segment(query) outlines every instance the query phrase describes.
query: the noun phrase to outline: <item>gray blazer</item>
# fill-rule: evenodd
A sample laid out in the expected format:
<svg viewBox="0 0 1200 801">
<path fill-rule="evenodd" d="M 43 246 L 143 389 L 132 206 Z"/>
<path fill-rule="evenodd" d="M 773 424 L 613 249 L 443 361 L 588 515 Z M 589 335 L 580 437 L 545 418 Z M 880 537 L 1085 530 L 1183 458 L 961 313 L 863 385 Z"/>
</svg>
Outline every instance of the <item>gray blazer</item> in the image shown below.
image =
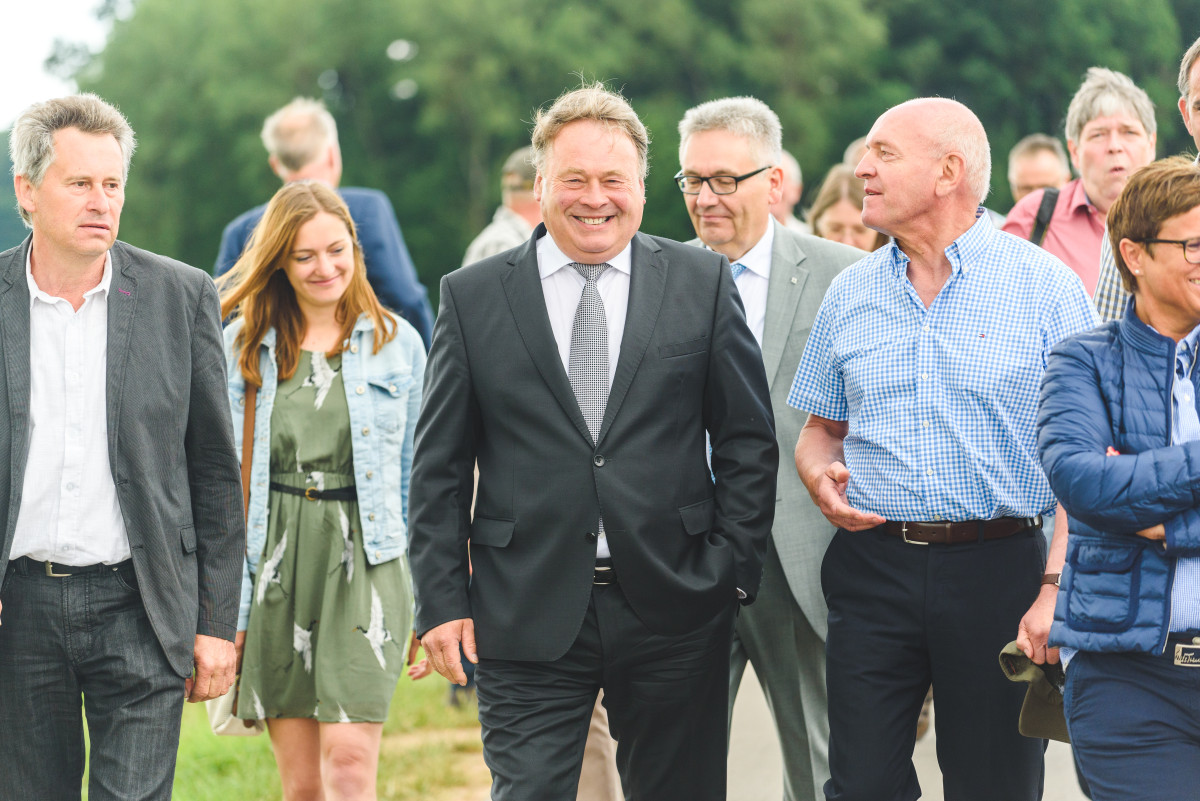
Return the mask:
<svg viewBox="0 0 1200 801">
<path fill-rule="evenodd" d="M 416 595 L 416 630 L 420 634 L 446 621 L 473 616 L 479 653 L 487 658 L 551 661 L 565 653 L 576 638 L 591 596 L 600 510 L 616 570 L 630 606 L 650 630 L 674 636 L 692 630 L 734 604 L 740 587 L 751 601 L 757 591 L 774 509 L 778 458 L 765 376 L 725 258 L 640 232 L 634 236 L 627 317 L 616 370 L 598 440 L 594 445 L 569 383 L 549 321 L 538 269 L 535 241 L 546 232 L 541 225 L 526 244 L 451 273 L 441 281 L 441 308 L 427 365 L 410 494 L 409 550 Z M 715 488 L 706 462 L 705 431 L 711 432 Z M 473 467 L 478 463 L 479 479 L 473 519 L 470 513 Z"/>
<path fill-rule="evenodd" d="M 202 271 L 117 241 L 112 248 L 113 278 L 108 307 L 107 360 L 107 420 L 110 463 L 144 606 L 158 639 L 173 669 L 183 677 L 192 672 L 195 634 L 234 639 L 245 542 L 239 473 L 228 406 L 218 298 L 211 278 Z M 29 437 L 30 374 L 29 295 L 25 274 L 26 255 L 32 238 L 0 255 L 0 523 L 3 527 L 0 574 L 6 572 L 21 500 Z"/>
<path fill-rule="evenodd" d="M 772 536 L 791 590 L 814 631 L 824 640 L 827 632 L 827 610 L 820 582 L 820 564 L 835 529 L 813 504 L 795 469 L 794 449 L 808 414 L 787 405 L 787 397 L 818 309 L 833 278 L 844 268 L 865 256 L 865 252 L 843 244 L 796 233 L 773 221 L 775 232 L 761 355 L 770 387 L 780 458 L 776 507 Z M 688 244 L 703 245 L 698 238 Z"/>
</svg>

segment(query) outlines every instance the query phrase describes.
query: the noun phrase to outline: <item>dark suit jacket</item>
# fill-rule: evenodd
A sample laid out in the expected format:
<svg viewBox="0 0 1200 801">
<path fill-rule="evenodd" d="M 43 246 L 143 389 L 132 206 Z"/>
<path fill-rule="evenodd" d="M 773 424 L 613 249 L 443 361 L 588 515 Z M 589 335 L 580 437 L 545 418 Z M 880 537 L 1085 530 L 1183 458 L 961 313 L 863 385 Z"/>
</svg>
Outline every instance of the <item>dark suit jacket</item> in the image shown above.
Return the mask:
<svg viewBox="0 0 1200 801">
<path fill-rule="evenodd" d="M 399 314 L 417 330 L 428 350 L 433 326 L 433 315 L 426 290 L 420 282 L 390 201 L 384 193 L 373 189 L 346 187 L 338 190 L 350 211 L 363 251 L 368 280 L 383 305 Z M 266 204 L 248 210 L 228 224 L 223 232 L 218 256 L 212 275 L 217 277 L 230 270 L 242 253 L 253 230 L 265 212 Z"/>
<path fill-rule="evenodd" d="M 217 293 L 211 279 L 201 271 L 117 241 L 112 248 L 113 276 L 108 303 L 107 364 L 107 420 L 110 463 L 145 610 L 173 670 L 190 676 L 195 634 L 234 639 L 245 543 L 239 472 L 228 405 Z M 31 237 L 20 246 L 0 254 L 0 522 L 3 526 L 0 576 L 7 567 L 21 500 L 29 436 L 30 377 L 29 296 L 24 267 Z"/>
<path fill-rule="evenodd" d="M 410 557 L 415 583 L 418 633 L 450 620 L 474 617 L 479 653 L 490 658 L 551 661 L 564 654 L 576 638 L 590 598 L 600 510 L 621 588 L 637 615 L 654 631 L 676 635 L 695 629 L 735 601 L 737 587 L 754 596 L 774 512 L 777 454 L 766 378 L 725 258 L 671 241 L 637 233 L 633 241 L 629 304 L 618 364 L 597 444 L 593 444 L 573 393 L 550 326 L 538 272 L 535 242 L 546 230 L 541 225 L 528 243 L 445 276 L 419 421 L 410 499 Z M 472 467 L 478 460 L 479 482 L 473 522 L 470 517 Z M 716 488 L 706 460 L 705 429 L 711 431 Z M 474 578 L 468 579 L 468 538 Z"/>
</svg>

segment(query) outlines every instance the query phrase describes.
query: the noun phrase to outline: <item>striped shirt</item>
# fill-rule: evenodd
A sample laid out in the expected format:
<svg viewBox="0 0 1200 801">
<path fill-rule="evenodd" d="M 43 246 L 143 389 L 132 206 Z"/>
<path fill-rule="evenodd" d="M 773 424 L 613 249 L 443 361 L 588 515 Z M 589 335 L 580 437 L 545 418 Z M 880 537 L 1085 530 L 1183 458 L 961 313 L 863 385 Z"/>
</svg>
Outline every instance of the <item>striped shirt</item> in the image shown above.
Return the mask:
<svg viewBox="0 0 1200 801">
<path fill-rule="evenodd" d="M 1096 325 L 1095 314 L 1078 276 L 1057 259 L 1032 243 L 996 230 L 980 212 L 975 223 L 945 250 L 952 274 L 927 310 L 907 277 L 908 258 L 893 241 L 848 268 L 835 279 L 820 307 L 788 399 L 789 405 L 831 420 L 849 421 L 843 450 L 850 477 L 846 495 L 851 506 L 895 520 L 964 520 L 1030 516 L 1051 511 L 1055 501 L 1036 454 L 1035 423 L 1039 389 L 1049 351 L 1060 339 Z"/>
</svg>

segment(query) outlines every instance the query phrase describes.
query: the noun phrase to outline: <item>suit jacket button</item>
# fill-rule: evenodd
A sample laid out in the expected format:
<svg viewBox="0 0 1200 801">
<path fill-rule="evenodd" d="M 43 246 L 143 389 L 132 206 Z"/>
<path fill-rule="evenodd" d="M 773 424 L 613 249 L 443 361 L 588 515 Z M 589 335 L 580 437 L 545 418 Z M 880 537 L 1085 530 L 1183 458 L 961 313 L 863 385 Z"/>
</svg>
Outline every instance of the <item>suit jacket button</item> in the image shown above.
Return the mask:
<svg viewBox="0 0 1200 801">
<path fill-rule="evenodd" d="M 597 467 L 603 467 L 605 463 L 605 458 L 601 455 L 598 454 L 593 457 L 593 464 Z"/>
<path fill-rule="evenodd" d="M 585 535 L 585 540 L 592 543 L 596 542 L 598 538 L 596 532 L 587 532 Z"/>
</svg>

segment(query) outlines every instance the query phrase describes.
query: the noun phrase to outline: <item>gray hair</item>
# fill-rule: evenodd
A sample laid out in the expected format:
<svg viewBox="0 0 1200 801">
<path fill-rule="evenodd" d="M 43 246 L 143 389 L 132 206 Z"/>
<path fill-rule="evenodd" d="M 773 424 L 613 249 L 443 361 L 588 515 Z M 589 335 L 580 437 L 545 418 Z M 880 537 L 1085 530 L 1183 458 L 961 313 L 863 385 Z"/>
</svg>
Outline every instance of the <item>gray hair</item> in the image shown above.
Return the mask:
<svg viewBox="0 0 1200 801">
<path fill-rule="evenodd" d="M 126 119 L 117 108 L 90 92 L 50 100 L 32 105 L 23 112 L 14 124 L 9 137 L 9 149 L 13 176 L 24 176 L 33 186 L 40 186 L 47 170 L 55 159 L 54 138 L 57 131 L 72 127 L 86 134 L 113 136 L 121 150 L 124 161 L 123 180 L 127 178 L 136 142 L 134 132 Z M 18 202 L 18 211 L 26 226 L 32 226 L 32 218 Z"/>
<path fill-rule="evenodd" d="M 1185 53 L 1181 61 L 1180 70 L 1178 78 L 1178 87 L 1181 97 L 1188 99 L 1190 92 L 1190 86 L 1189 79 L 1191 70 L 1198 58 L 1200 58 L 1200 38 L 1196 39 Z"/>
<path fill-rule="evenodd" d="M 1067 113 L 1065 129 L 1067 141 L 1078 142 L 1084 127 L 1094 119 L 1119 113 L 1132 113 L 1140 122 L 1148 135 L 1156 134 L 1156 123 L 1153 104 L 1145 92 L 1124 74 L 1100 67 L 1088 68 L 1085 80 L 1071 100 Z"/>
<path fill-rule="evenodd" d="M 712 130 L 722 130 L 747 139 L 761 162 L 774 166 L 780 165 L 782 156 L 782 130 L 779 118 L 765 103 L 753 97 L 739 96 L 708 101 L 688 110 L 678 125 L 680 137 L 680 158 L 682 162 L 683 150 L 689 138 L 694 134 Z"/>
<path fill-rule="evenodd" d="M 1057 138 L 1041 133 L 1034 133 L 1026 136 L 1017 142 L 1010 151 L 1008 157 L 1008 179 L 1010 183 L 1014 183 L 1017 162 L 1041 152 L 1049 152 L 1061 163 L 1063 174 L 1070 175 L 1070 167 L 1067 154 L 1061 142 Z"/>
<path fill-rule="evenodd" d="M 627 134 L 634 146 L 638 157 L 640 177 L 644 180 L 648 172 L 648 154 L 650 139 L 646 129 L 626 99 L 620 93 L 608 90 L 603 83 L 597 81 L 560 95 L 548 109 L 539 109 L 535 115 L 532 136 L 532 161 L 538 172 L 543 172 L 549 151 L 556 136 L 570 123 L 583 120 L 593 121 Z"/>
<path fill-rule="evenodd" d="M 784 149 L 781 153 L 781 158 L 780 165 L 783 169 L 785 178 L 793 182 L 798 185 L 803 185 L 803 177 L 799 161 L 789 152 Z"/>
<path fill-rule="evenodd" d="M 272 114 L 265 120 L 261 135 L 262 141 L 268 153 L 276 158 L 285 169 L 292 172 L 297 171 L 321 156 L 327 146 L 338 142 L 337 126 L 332 116 L 321 101 L 298 97 Z"/>
</svg>

